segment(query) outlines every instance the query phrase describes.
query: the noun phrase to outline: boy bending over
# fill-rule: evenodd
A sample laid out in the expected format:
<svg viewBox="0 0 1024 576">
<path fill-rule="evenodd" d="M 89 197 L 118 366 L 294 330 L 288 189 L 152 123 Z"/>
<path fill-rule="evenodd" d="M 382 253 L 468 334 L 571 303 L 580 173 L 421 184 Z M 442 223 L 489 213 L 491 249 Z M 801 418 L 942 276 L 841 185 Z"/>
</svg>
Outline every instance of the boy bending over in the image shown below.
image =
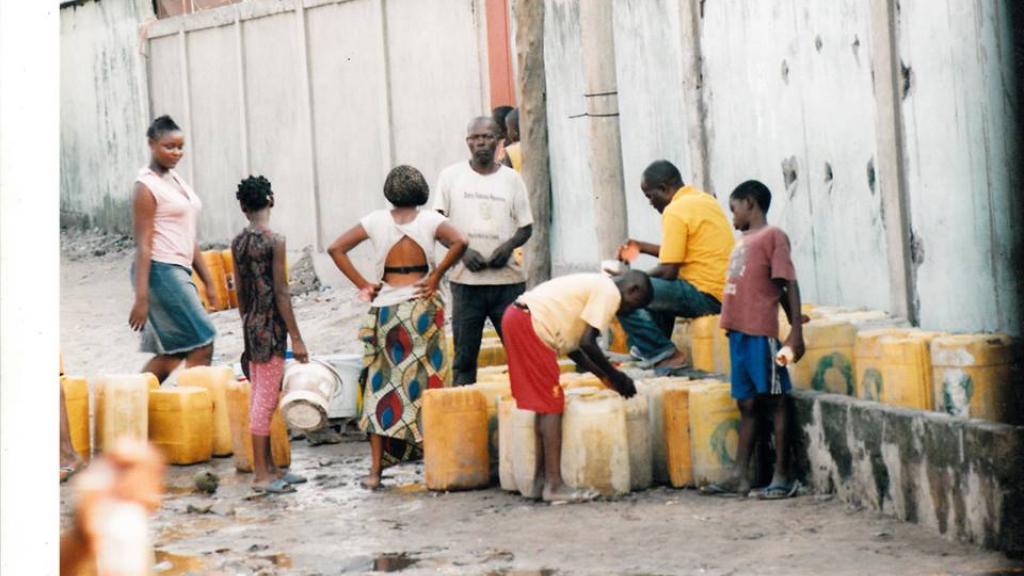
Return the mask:
<svg viewBox="0 0 1024 576">
<path fill-rule="evenodd" d="M 538 462 L 543 474 L 542 499 L 548 502 L 578 502 L 593 499 L 597 495 L 591 491 L 571 490 L 563 484 L 561 474 L 562 415 L 565 401 L 559 379 L 558 354 L 565 353 L 581 367 L 593 373 L 609 388 L 628 398 L 636 393 L 633 381 L 610 364 L 598 345 L 597 338 L 616 314 L 643 308 L 651 301 L 651 280 L 642 272 L 632 271 L 612 279 L 600 274 L 577 274 L 560 277 L 541 284 L 522 295 L 505 311 L 502 322 L 512 393 L 519 408 L 537 413 L 536 430 L 539 439 Z"/>
</svg>

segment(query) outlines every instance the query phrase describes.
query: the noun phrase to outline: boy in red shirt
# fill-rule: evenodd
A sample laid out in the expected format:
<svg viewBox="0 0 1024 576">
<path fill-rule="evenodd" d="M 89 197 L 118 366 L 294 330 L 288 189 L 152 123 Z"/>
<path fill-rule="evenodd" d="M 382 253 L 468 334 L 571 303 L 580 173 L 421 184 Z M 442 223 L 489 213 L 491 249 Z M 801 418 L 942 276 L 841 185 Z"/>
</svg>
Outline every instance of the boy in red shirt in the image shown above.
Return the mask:
<svg viewBox="0 0 1024 576">
<path fill-rule="evenodd" d="M 771 484 L 757 496 L 762 499 L 778 499 L 794 496 L 799 484 L 790 476 L 786 460 L 788 448 L 787 428 L 788 422 L 786 395 L 791 386 L 785 364 L 799 360 L 804 352 L 801 322 L 801 303 L 795 270 L 790 255 L 790 241 L 782 229 L 767 225 L 766 214 L 770 206 L 771 192 L 762 182 L 751 180 L 738 185 L 730 196 L 730 208 L 733 214 L 733 224 L 742 234 L 731 255 L 722 307 L 721 327 L 728 331 L 730 349 L 732 396 L 736 399 L 741 415 L 737 455 L 733 477 L 726 482 L 705 487 L 701 493 L 746 495 L 750 491 L 749 462 L 755 438 L 757 412 L 772 413 L 775 441 L 776 461 Z M 778 307 L 781 302 L 792 327 L 783 349 L 779 344 Z"/>
</svg>

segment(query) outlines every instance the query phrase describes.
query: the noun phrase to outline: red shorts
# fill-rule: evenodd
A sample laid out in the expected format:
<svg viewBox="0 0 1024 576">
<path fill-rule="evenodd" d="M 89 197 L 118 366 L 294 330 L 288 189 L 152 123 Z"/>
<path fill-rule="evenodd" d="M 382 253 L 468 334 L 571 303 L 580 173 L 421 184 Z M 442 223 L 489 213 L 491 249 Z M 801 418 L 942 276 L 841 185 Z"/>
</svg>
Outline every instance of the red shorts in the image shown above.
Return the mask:
<svg viewBox="0 0 1024 576">
<path fill-rule="evenodd" d="M 560 381 L 560 371 L 556 352 L 538 337 L 533 328 L 530 312 L 512 304 L 505 311 L 502 322 L 503 336 L 508 361 L 511 391 L 519 409 L 545 414 L 561 414 L 564 410 L 565 401 Z"/>
</svg>

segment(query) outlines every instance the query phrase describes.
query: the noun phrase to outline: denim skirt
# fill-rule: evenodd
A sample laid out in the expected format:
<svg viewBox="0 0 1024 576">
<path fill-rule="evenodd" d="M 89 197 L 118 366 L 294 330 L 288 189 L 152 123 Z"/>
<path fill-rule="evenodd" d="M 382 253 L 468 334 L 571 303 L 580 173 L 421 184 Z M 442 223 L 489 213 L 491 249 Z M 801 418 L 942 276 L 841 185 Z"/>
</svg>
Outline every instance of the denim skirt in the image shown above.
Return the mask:
<svg viewBox="0 0 1024 576">
<path fill-rule="evenodd" d="M 140 351 L 163 355 L 183 354 L 214 342 L 216 331 L 200 300 L 196 285 L 192 282 L 192 270 L 180 265 L 151 261 L 149 281 L 149 303 L 148 316 L 142 334 Z M 131 271 L 134 286 L 135 267 L 133 263 Z"/>
</svg>

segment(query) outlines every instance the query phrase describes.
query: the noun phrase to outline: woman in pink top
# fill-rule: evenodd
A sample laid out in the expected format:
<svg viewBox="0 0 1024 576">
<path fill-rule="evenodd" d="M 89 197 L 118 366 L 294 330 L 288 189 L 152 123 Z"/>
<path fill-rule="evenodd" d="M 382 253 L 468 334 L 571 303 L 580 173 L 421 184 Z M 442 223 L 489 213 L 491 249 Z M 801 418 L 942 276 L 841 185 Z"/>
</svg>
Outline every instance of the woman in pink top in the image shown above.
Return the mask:
<svg viewBox="0 0 1024 576">
<path fill-rule="evenodd" d="M 142 351 L 155 353 L 142 370 L 153 373 L 161 383 L 184 359 L 187 367 L 210 364 L 216 332 L 199 298 L 192 276 L 193 267 L 205 285 L 211 302 L 215 300 L 212 279 L 201 257 L 196 237 L 196 222 L 202 204 L 192 189 L 173 169 L 183 156 L 184 134 L 169 116 L 161 116 L 153 121 L 147 132 L 152 162 L 139 173 L 133 190 L 133 217 L 137 254 L 132 270 L 135 299 L 128 323 L 134 331 L 142 331 Z"/>
</svg>

